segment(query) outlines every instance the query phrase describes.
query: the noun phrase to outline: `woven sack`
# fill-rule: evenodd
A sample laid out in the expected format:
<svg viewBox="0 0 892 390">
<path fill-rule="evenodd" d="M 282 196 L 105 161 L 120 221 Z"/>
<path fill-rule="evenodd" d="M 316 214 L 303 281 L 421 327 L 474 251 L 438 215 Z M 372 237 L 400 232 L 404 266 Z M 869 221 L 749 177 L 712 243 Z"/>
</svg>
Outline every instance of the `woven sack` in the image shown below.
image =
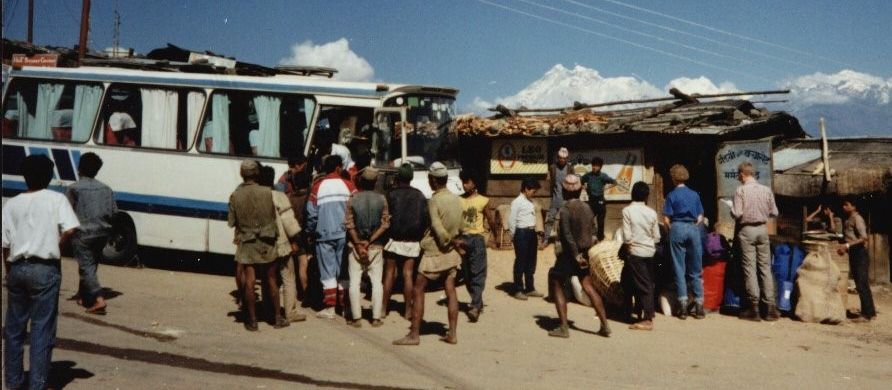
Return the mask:
<svg viewBox="0 0 892 390">
<path fill-rule="evenodd" d="M 796 284 L 798 288 L 799 298 L 795 308 L 795 314 L 802 322 L 838 324 L 845 319 L 845 309 L 837 287 L 840 279 L 840 272 L 836 264 L 832 261 L 827 245 L 813 245 L 797 272 Z"/>
<path fill-rule="evenodd" d="M 619 253 L 622 246 L 622 242 L 610 240 L 611 241 L 603 241 L 590 248 L 588 253 L 590 269 L 594 284 L 596 290 L 607 303 L 615 305 L 622 305 L 624 300 L 624 295 L 620 283 L 624 261 L 619 257 Z"/>
</svg>

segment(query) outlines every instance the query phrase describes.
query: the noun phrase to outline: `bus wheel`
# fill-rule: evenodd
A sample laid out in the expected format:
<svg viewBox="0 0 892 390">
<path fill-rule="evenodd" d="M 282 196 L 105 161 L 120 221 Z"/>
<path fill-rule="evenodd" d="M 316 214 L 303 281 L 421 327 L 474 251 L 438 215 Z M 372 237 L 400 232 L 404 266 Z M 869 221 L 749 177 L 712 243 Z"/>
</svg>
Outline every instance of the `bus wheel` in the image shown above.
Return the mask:
<svg viewBox="0 0 892 390">
<path fill-rule="evenodd" d="M 111 263 L 128 263 L 136 256 L 137 246 L 137 233 L 132 218 L 124 212 L 120 212 L 113 215 L 112 220 L 112 232 L 104 249 L 103 248 L 102 256 L 105 261 Z"/>
</svg>

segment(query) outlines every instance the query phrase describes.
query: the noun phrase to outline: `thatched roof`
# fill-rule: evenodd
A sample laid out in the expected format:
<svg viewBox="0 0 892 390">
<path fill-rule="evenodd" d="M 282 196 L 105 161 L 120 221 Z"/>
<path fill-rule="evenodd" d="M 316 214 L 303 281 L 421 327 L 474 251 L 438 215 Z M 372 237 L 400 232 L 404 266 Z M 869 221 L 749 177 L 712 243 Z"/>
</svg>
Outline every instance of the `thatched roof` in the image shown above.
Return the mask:
<svg viewBox="0 0 892 390">
<path fill-rule="evenodd" d="M 459 117 L 451 130 L 461 136 L 541 136 L 568 135 L 584 133 L 601 134 L 632 133 L 661 134 L 683 134 L 721 136 L 749 129 L 768 126 L 773 128 L 776 133 L 788 137 L 802 137 L 804 133 L 796 119 L 785 112 L 775 112 L 756 107 L 748 100 L 729 99 L 707 102 L 686 102 L 682 101 L 656 106 L 610 111 L 598 111 L 587 109 L 544 115 L 527 115 L 508 112 L 489 118 L 474 116 Z"/>
<path fill-rule="evenodd" d="M 885 193 L 892 191 L 892 138 L 849 138 L 845 139 L 829 139 L 828 144 L 830 157 L 831 181 L 825 184 L 822 158 L 820 153 L 821 139 L 802 139 L 789 141 L 774 153 L 775 162 L 774 189 L 777 195 L 803 198 L 830 195 L 840 196 Z"/>
</svg>

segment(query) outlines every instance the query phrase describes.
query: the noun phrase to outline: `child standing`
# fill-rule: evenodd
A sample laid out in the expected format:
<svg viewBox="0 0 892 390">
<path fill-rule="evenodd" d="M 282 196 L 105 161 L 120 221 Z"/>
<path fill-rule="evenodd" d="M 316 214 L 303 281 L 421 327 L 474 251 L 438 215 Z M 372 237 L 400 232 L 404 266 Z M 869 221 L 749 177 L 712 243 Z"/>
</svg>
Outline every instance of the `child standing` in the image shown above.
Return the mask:
<svg viewBox="0 0 892 390">
<path fill-rule="evenodd" d="M 535 290 L 534 277 L 537 259 L 537 238 L 535 230 L 536 221 L 535 214 L 536 209 L 532 199 L 533 195 L 541 186 L 537 180 L 529 178 L 522 181 L 520 194 L 512 202 L 508 225 L 513 241 L 514 249 L 516 257 L 513 270 L 515 291 L 513 297 L 519 300 L 525 300 L 529 297 L 542 297 L 543 295 Z"/>
<path fill-rule="evenodd" d="M 626 287 L 627 294 L 634 295 L 638 305 L 642 307 L 644 314 L 641 321 L 629 326 L 634 330 L 653 330 L 652 320 L 654 316 L 654 285 L 652 280 L 654 255 L 656 251 L 655 245 L 660 239 L 660 231 L 656 212 L 645 204 L 650 190 L 647 184 L 643 182 L 636 182 L 632 188 L 632 203 L 623 209 L 622 235 L 628 250 L 628 257 L 625 264 L 623 277 Z"/>
</svg>

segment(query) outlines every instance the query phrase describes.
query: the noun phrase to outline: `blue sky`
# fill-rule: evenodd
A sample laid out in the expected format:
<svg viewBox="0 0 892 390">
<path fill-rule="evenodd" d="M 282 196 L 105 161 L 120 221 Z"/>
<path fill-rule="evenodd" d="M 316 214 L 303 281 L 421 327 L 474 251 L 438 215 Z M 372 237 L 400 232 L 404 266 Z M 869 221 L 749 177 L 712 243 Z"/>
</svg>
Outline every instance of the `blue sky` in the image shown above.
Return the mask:
<svg viewBox="0 0 892 390">
<path fill-rule="evenodd" d="M 730 81 L 739 89 L 776 88 L 781 81 L 820 71 L 829 74 L 848 69 L 892 80 L 892 1 L 877 0 L 851 1 L 809 0 L 766 1 L 758 0 L 713 1 L 573 0 L 486 0 L 506 7 L 579 28 L 574 29 L 476 1 L 135 1 L 119 0 L 117 6 L 121 16 L 121 44 L 143 53 L 168 42 L 189 48 L 213 50 L 246 61 L 272 65 L 291 55 L 291 46 L 309 40 L 320 45 L 346 37 L 351 50 L 374 67 L 373 80 L 446 85 L 462 89 L 460 105 L 476 97 L 489 100 L 517 93 L 558 63 L 570 68 L 577 64 L 596 70 L 604 77 L 633 76 L 661 88 L 674 78 L 704 76 L 716 83 Z M 81 2 L 73 0 L 35 0 L 35 42 L 69 47 L 76 44 Z M 115 0 L 93 0 L 90 47 L 101 48 L 111 46 Z M 26 38 L 26 0 L 5 0 L 3 35 L 14 40 Z M 792 51 L 731 36 L 620 5 L 628 4 L 760 40 L 789 47 Z M 717 44 L 629 20 L 634 18 L 723 42 Z M 595 34 L 604 34 L 694 60 L 688 61 Z M 597 23 L 593 19 L 658 37 L 665 41 Z M 698 50 L 673 45 L 664 40 L 671 40 Z M 597 12 L 585 4 L 614 14 Z"/>
</svg>

